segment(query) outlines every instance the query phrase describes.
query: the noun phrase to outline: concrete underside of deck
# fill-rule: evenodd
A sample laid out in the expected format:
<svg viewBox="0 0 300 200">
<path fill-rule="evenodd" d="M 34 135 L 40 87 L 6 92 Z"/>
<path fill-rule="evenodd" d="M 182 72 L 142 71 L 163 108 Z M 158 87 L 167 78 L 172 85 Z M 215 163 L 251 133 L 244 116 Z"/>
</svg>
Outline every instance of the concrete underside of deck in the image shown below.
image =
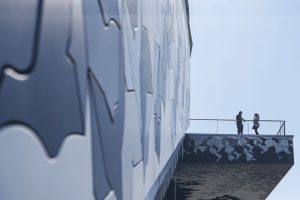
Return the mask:
<svg viewBox="0 0 300 200">
<path fill-rule="evenodd" d="M 267 199 L 267 197 L 290 169 L 292 165 L 286 164 L 214 164 L 192 163 L 179 163 L 176 170 L 173 180 L 170 186 L 166 199 L 181 200 L 261 200 Z M 176 188 L 176 198 L 175 195 L 175 186 Z"/>
</svg>

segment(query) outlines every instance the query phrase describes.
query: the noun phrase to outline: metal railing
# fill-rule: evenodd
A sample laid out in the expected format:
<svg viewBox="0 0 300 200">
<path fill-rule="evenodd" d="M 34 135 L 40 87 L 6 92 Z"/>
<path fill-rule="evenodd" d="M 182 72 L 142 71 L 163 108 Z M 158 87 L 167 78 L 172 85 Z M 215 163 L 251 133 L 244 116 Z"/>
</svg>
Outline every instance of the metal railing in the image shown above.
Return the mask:
<svg viewBox="0 0 300 200">
<path fill-rule="evenodd" d="M 227 126 L 227 131 L 232 134 L 232 133 L 236 133 L 236 120 L 234 119 L 190 119 L 191 123 L 191 127 L 193 124 L 193 122 L 206 122 L 203 127 L 198 124 L 198 128 L 194 132 L 200 133 L 213 134 L 226 134 L 226 133 L 222 131 L 222 127 L 220 130 L 221 123 L 230 123 L 228 127 Z M 281 135 L 286 135 L 285 121 L 283 120 L 259 120 L 260 126 L 258 130 L 259 130 L 260 134 Z M 250 134 L 250 130 L 252 127 L 252 125 L 250 129 L 250 124 L 251 122 L 253 125 L 253 120 L 245 120 L 244 130 L 244 134 Z M 216 131 L 205 131 L 201 128 L 207 127 L 209 122 L 211 122 L 215 123 L 215 127 Z M 267 124 L 273 124 L 271 125 L 275 127 L 269 128 L 271 127 Z M 246 127 L 246 132 L 245 130 Z"/>
</svg>

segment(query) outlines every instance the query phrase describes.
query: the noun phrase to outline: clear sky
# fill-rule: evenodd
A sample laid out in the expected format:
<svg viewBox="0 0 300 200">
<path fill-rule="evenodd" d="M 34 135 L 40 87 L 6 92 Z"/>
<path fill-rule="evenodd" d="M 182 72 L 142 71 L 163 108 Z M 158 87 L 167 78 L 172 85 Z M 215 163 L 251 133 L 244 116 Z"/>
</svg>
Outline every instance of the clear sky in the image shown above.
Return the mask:
<svg viewBox="0 0 300 200">
<path fill-rule="evenodd" d="M 286 120 L 286 126 L 287 134 L 295 135 L 294 142 L 295 165 L 270 195 L 267 200 L 293 200 L 300 199 L 300 169 L 299 162 L 300 140 L 298 136 L 300 132 L 299 114 L 300 110 L 300 0 L 189 0 L 190 4 L 191 24 L 194 45 L 191 60 L 191 118 L 234 118 L 238 111 L 242 110 L 244 119 L 252 119 L 255 112 L 260 114 L 261 119 L 278 119 Z"/>
</svg>

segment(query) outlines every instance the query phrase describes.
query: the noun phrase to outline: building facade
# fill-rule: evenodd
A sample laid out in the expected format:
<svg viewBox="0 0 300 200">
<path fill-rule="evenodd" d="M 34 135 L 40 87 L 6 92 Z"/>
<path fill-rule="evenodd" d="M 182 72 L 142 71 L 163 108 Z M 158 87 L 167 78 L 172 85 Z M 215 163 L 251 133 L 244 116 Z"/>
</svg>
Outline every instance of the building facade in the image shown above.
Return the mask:
<svg viewBox="0 0 300 200">
<path fill-rule="evenodd" d="M 128 200 L 153 199 L 162 199 L 175 169 L 184 135 L 189 124 L 189 91 L 190 56 L 192 43 L 189 24 L 188 4 L 187 0 L 63 0 L 0 0 L 0 85 L 0 199 L 9 200 L 54 200 L 124 199 Z"/>
</svg>

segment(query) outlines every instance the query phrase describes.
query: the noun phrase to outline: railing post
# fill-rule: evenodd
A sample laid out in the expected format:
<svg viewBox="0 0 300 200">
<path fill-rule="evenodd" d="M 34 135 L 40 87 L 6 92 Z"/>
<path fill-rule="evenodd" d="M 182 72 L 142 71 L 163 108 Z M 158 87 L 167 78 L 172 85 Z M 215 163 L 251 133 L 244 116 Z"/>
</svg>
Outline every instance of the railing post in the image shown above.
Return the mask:
<svg viewBox="0 0 300 200">
<path fill-rule="evenodd" d="M 218 121 L 220 120 L 217 120 L 217 135 L 218 133 Z"/>
<path fill-rule="evenodd" d="M 285 122 L 286 121 L 283 121 L 284 127 L 284 137 L 286 135 Z"/>
<path fill-rule="evenodd" d="M 285 121 L 280 121 L 280 127 L 277 133 L 277 135 L 282 135 L 282 127 L 283 129 L 283 133 L 284 131 L 283 135 L 285 135 Z"/>
<path fill-rule="evenodd" d="M 280 121 L 280 127 L 277 135 L 281 135 L 281 131 L 283 123 L 282 125 L 282 121 Z"/>
<path fill-rule="evenodd" d="M 247 125 L 248 133 L 249 135 L 249 121 L 247 121 Z"/>
</svg>

